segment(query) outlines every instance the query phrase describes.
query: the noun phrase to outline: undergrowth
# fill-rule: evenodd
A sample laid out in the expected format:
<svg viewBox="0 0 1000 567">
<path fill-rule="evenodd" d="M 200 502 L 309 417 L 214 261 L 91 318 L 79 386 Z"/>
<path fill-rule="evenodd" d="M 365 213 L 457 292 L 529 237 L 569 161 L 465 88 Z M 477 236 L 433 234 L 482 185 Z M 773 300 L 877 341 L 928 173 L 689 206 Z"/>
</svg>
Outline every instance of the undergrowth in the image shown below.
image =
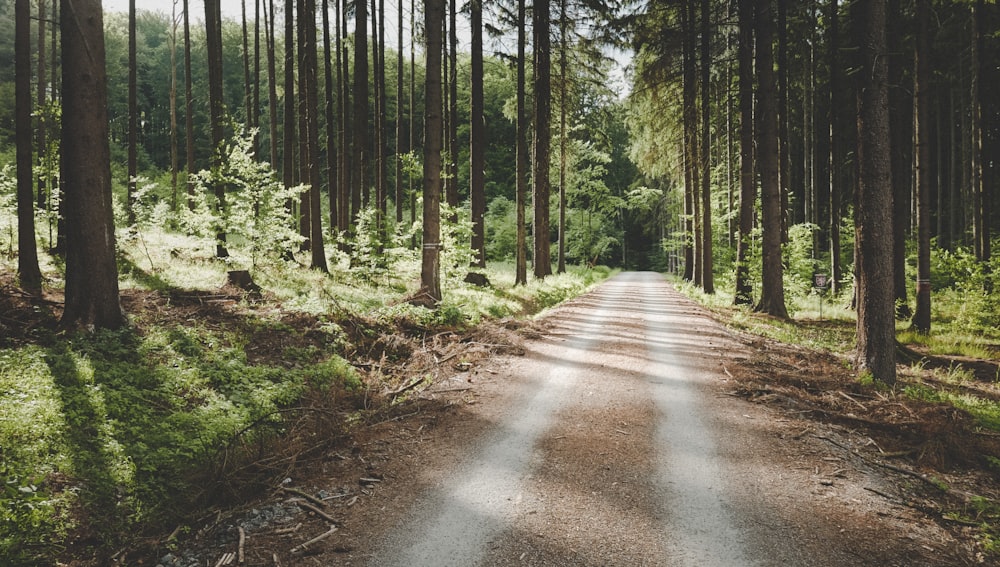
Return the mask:
<svg viewBox="0 0 1000 567">
<path fill-rule="evenodd" d="M 338 249 L 342 234 L 328 242 L 330 274 L 304 268 L 304 258 L 280 258 L 267 252 L 292 237 L 268 233 L 267 226 L 254 226 L 233 235 L 227 260 L 214 259 L 214 243 L 207 234 L 188 236 L 156 227 L 166 225 L 212 226 L 204 208 L 185 219 L 172 219 L 150 188 L 140 192 L 139 223 L 118 233 L 121 289 L 146 307 L 130 310 L 131 326 L 123 330 L 70 335 L 54 333 L 52 324 L 30 325 L 20 338 L 0 341 L 0 557 L 5 567 L 50 564 L 85 552 L 98 563 L 107 563 L 109 550 L 123 549 L 169 526 L 185 525 L 193 512 L 213 503 L 223 494 L 227 471 L 249 450 L 264 450 L 289 430 L 291 412 L 314 409 L 303 405 L 322 404 L 317 413 L 334 416 L 345 431 L 366 401 L 367 377 L 351 364 L 352 341 L 377 342 L 381 333 L 464 329 L 485 319 L 530 316 L 583 292 L 612 273 L 606 269 L 571 268 L 569 272 L 514 287 L 512 265 L 496 263 L 484 272 L 491 285 L 478 287 L 462 282 L 470 258 L 459 241 L 467 236 L 462 225 L 446 230 L 451 252 L 443 258 L 444 301 L 434 310 L 406 302 L 419 286 L 419 257 L 409 245 L 413 232 L 401 230 L 384 243 L 385 261 L 365 263 Z M 205 302 L 215 301 L 228 270 L 249 268 L 264 297 L 232 301 L 232 290 L 221 292 L 229 305 L 204 318 Z M 47 293 L 59 293 L 63 284 L 59 262 L 42 255 Z M 11 284 L 16 268 L 16 253 L 0 257 L 0 285 Z M 368 251 L 378 250 L 379 231 L 366 231 Z M 55 317 L 48 307 L 31 315 L 41 321 Z M 10 219 L 0 210 L 0 227 L 7 227 Z M 184 311 L 181 300 L 195 306 Z M 286 196 L 279 192 L 261 199 Z"/>
</svg>

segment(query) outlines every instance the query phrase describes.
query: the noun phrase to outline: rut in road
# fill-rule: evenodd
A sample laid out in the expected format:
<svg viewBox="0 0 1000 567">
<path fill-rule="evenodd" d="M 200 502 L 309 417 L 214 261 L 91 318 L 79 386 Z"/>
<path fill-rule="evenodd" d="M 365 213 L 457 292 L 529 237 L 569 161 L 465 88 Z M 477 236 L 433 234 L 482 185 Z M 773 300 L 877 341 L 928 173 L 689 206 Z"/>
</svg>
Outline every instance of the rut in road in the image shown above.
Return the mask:
<svg viewBox="0 0 1000 567">
<path fill-rule="evenodd" d="M 731 523 L 712 433 L 702 420 L 697 382 L 713 342 L 725 339 L 715 327 L 691 328 L 690 304 L 668 300 L 669 288 L 657 273 L 629 273 L 617 277 L 553 316 L 550 339 L 532 344 L 524 359 L 512 367 L 520 373 L 522 390 L 489 435 L 474 444 L 441 484 L 424 496 L 375 556 L 372 565 L 500 565 L 504 564 L 643 565 L 745 565 L 739 533 Z"/>
</svg>

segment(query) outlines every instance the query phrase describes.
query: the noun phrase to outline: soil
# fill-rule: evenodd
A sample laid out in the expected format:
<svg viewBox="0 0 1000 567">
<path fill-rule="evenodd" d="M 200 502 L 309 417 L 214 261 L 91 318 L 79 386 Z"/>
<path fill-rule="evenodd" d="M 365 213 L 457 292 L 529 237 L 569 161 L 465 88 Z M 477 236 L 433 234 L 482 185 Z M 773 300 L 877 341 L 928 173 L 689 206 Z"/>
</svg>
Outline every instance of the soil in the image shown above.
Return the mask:
<svg viewBox="0 0 1000 567">
<path fill-rule="evenodd" d="M 276 474 L 272 468 L 264 491 L 244 489 L 240 503 L 206 512 L 188 536 L 161 536 L 119 557 L 122 563 L 172 567 L 206 565 L 665 565 L 964 566 L 996 562 L 982 547 L 981 524 L 977 503 L 1000 501 L 996 471 L 983 456 L 1000 457 L 1000 436 L 982 432 L 963 411 L 860 385 L 840 357 L 735 332 L 725 327 L 725 315 L 707 311 L 671 289 L 657 274 L 623 274 L 531 323 L 499 322 L 466 334 L 384 336 L 356 345 L 355 357 L 369 373 L 389 376 L 365 422 L 307 450 L 290 451 L 291 461 Z M 978 380 L 964 386 L 996 396 L 997 361 L 974 361 Z M 145 304 L 162 305 L 162 298 L 132 295 L 130 313 Z M 911 381 L 932 380 L 931 374 L 907 370 Z M 270 337 L 260 337 L 260 352 L 265 355 Z M 232 313 L 219 307 L 220 326 Z M 287 321 L 298 329 L 316 322 Z M 204 297 L 197 312 L 205 321 Z M 927 366 L 950 363 L 932 358 Z"/>
</svg>

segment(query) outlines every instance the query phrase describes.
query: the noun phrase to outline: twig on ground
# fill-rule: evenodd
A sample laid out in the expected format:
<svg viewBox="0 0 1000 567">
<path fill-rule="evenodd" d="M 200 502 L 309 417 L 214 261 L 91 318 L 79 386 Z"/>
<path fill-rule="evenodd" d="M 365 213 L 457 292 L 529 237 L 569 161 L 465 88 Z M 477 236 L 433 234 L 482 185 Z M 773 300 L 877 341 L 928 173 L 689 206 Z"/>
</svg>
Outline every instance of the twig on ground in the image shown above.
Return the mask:
<svg viewBox="0 0 1000 567">
<path fill-rule="evenodd" d="M 290 551 L 291 554 L 298 554 L 304 552 L 311 546 L 321 541 L 336 532 L 338 528 L 335 526 L 331 526 L 329 530 L 305 542 L 294 547 Z"/>
<path fill-rule="evenodd" d="M 245 560 L 245 554 L 244 552 L 245 548 L 246 534 L 244 529 L 241 525 L 239 528 L 238 526 L 239 540 L 238 545 L 237 558 L 238 564 L 244 564 Z"/>
<path fill-rule="evenodd" d="M 321 499 L 309 494 L 305 492 L 300 489 L 289 487 L 281 487 L 282 490 L 302 497 L 311 502 L 321 507 L 325 507 L 326 503 Z"/>
<path fill-rule="evenodd" d="M 335 525 L 338 523 L 337 520 L 325 512 L 314 506 L 305 502 L 300 502 L 296 504 L 316 514 L 328 522 Z"/>
</svg>

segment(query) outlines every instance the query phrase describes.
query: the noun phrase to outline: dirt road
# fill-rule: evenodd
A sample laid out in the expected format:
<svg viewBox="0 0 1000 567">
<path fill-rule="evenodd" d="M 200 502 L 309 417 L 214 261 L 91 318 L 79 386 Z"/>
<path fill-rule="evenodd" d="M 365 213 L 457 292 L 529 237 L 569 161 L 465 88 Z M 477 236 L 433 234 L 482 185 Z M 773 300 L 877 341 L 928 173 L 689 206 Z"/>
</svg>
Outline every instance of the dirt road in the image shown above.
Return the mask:
<svg viewBox="0 0 1000 567">
<path fill-rule="evenodd" d="M 727 364 L 741 346 L 695 305 L 672 290 L 657 273 L 625 273 L 549 315 L 545 336 L 525 344 L 525 355 L 496 362 L 492 370 L 478 374 L 458 417 L 435 420 L 432 442 L 420 425 L 404 458 L 384 467 L 389 473 L 376 503 L 365 513 L 371 529 L 326 564 L 387 566 L 574 565 L 742 566 L 961 565 L 947 532 L 881 497 L 886 490 L 876 472 L 846 463 L 813 435 L 804 435 L 794 417 L 727 395 Z"/>
</svg>

